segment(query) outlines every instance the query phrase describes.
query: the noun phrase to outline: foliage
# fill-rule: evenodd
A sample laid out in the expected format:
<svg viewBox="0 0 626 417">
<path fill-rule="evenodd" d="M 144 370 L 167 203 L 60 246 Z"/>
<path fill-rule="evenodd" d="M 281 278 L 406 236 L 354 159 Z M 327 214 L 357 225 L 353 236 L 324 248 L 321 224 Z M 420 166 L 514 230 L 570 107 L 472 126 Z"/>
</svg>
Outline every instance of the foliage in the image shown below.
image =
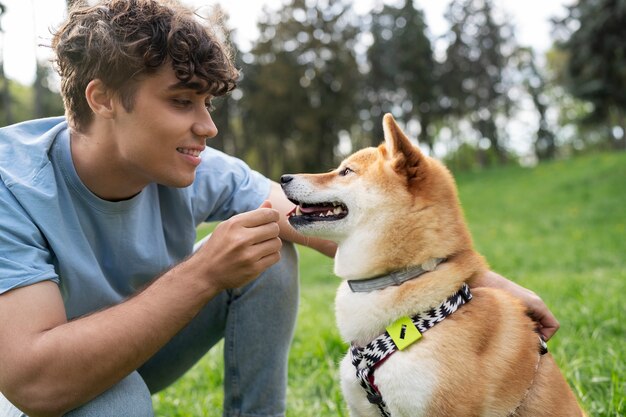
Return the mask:
<svg viewBox="0 0 626 417">
<path fill-rule="evenodd" d="M 593 109 L 587 122 L 598 124 L 605 124 L 608 128 L 607 137 L 613 137 L 615 147 L 626 148 L 626 75 L 624 71 L 626 65 L 626 0 L 596 0 L 594 1 L 580 1 L 569 7 L 569 16 L 555 22 L 556 31 L 564 40 L 559 45 L 567 54 L 568 59 L 564 71 L 564 84 L 574 96 L 593 104 Z M 621 130 L 619 134 L 613 134 L 612 126 L 618 126 Z"/>
<path fill-rule="evenodd" d="M 554 159 L 556 155 L 556 135 L 551 129 L 547 116 L 549 100 L 546 93 L 550 87 L 544 75 L 537 66 L 534 51 L 530 48 L 518 48 L 516 52 L 512 58 L 515 60 L 525 87 L 532 99 L 533 104 L 539 116 L 539 121 L 534 144 L 534 149 L 536 157 L 540 160 Z"/>
<path fill-rule="evenodd" d="M 561 330 L 548 343 L 549 349 L 589 415 L 595 417 L 624 417 L 626 412 L 626 348 L 623 339 L 626 328 L 626 312 L 621 295 L 626 292 L 626 272 L 623 255 L 626 251 L 626 212 L 622 209 L 626 203 L 626 153 L 605 153 L 541 164 L 535 168 L 501 167 L 457 176 L 461 200 L 477 247 L 490 263 L 492 269 L 538 293 L 561 322 Z M 301 248 L 301 302 L 298 321 L 290 357 L 287 417 L 331 417 L 348 415 L 338 385 L 337 366 L 347 347 L 340 339 L 334 323 L 333 299 L 339 281 L 332 273 L 332 261 L 308 248 Z M 223 359 L 219 345 L 177 383 L 154 397 L 156 415 L 176 416 L 221 416 Z"/>
<path fill-rule="evenodd" d="M 52 87 L 50 81 L 53 75 L 53 71 L 51 67 L 40 62 L 36 66 L 36 76 L 34 86 L 33 106 L 35 117 L 39 118 L 62 115 L 64 112 L 63 102 L 58 93 L 52 91 Z"/>
<path fill-rule="evenodd" d="M 443 159 L 445 163 L 452 172 L 469 172 L 480 171 L 486 166 L 496 165 L 498 162 L 500 157 L 493 148 L 480 149 L 469 143 L 465 142 L 453 151 L 449 152 Z M 513 155 L 510 155 L 506 158 L 513 160 Z M 476 155 L 481 155 L 481 159 L 477 159 Z"/>
<path fill-rule="evenodd" d="M 560 48 L 554 47 L 545 54 L 546 62 L 544 69 L 548 83 L 541 95 L 545 95 L 549 104 L 549 112 L 553 114 L 552 122 L 556 132 L 556 151 L 557 157 L 569 157 L 576 154 L 593 152 L 599 150 L 611 150 L 611 144 L 610 135 L 605 124 L 597 124 L 587 122 L 593 119 L 592 115 L 594 108 L 593 104 L 573 96 L 565 86 L 565 69 L 568 59 L 568 53 Z"/>
<path fill-rule="evenodd" d="M 442 107 L 449 114 L 459 117 L 467 117 L 475 130 L 479 132 L 479 140 L 487 141 L 497 154 L 500 162 L 506 162 L 507 158 L 502 130 L 497 124 L 498 116 L 508 119 L 510 112 L 510 103 L 507 93 L 507 80 L 505 76 L 509 59 L 515 49 L 514 31 L 502 17 L 496 20 L 493 0 L 454 0 L 450 3 L 446 16 L 451 28 L 448 34 L 449 44 L 446 53 L 446 58 L 441 67 L 441 86 L 443 90 Z M 480 165 L 486 165 L 487 161 L 484 157 Z M 484 147 L 478 147 L 480 156 L 480 151 Z"/>
<path fill-rule="evenodd" d="M 431 121 L 435 116 L 437 90 L 436 65 L 430 40 L 427 35 L 427 28 L 422 11 L 415 8 L 412 1 L 405 0 L 404 5 L 399 7 L 387 5 L 371 14 L 370 32 L 374 41 L 367 51 L 367 59 L 369 70 L 366 75 L 365 108 L 373 121 L 381 120 L 384 113 L 391 112 L 399 120 L 407 124 L 414 119 L 419 125 L 418 141 L 432 150 L 434 139 L 431 130 Z M 373 140 L 370 144 L 376 146 L 382 137 L 382 124 L 375 122 L 373 126 Z"/>
<path fill-rule="evenodd" d="M 5 77 L 4 70 L 4 63 L 2 60 L 2 43 L 0 46 L 0 127 L 33 118 L 38 118 L 63 114 L 63 106 L 59 95 L 51 91 L 49 83 L 52 72 L 52 68 L 48 65 L 37 63 L 36 72 L 36 79 L 33 87 L 22 86 Z M 0 2 L 0 23 L 3 15 L 6 9 L 4 5 Z M 5 40 L 2 36 L 2 26 L 0 25 L 0 39 Z"/>
<path fill-rule="evenodd" d="M 213 115 L 220 134 L 208 144 L 245 160 L 253 167 L 274 180 L 286 172 L 321 171 L 331 167 L 352 148 L 378 144 L 382 140 L 381 117 L 384 112 L 394 113 L 410 136 L 457 168 L 475 169 L 499 163 L 517 162 L 519 157 L 510 137 L 512 115 L 521 116 L 538 126 L 534 132 L 528 129 L 524 139 L 537 160 L 551 159 L 605 147 L 614 137 L 613 144 L 625 143 L 624 86 L 624 13 L 626 0 L 596 0 L 573 5 L 567 18 L 556 24 L 563 48 L 549 51 L 546 67 L 532 49 L 516 46 L 515 29 L 494 0 L 450 0 L 446 18 L 451 28 L 440 38 L 432 38 L 421 11 L 413 1 L 377 3 L 370 14 L 358 17 L 351 8 L 353 0 L 330 1 L 286 0 L 280 9 L 266 8 L 258 23 L 259 35 L 248 52 L 241 53 L 233 43 L 238 67 L 242 69 L 240 88 L 228 96 L 216 100 Z M 29 91 L 10 82 L 4 82 L 0 64 L 0 124 L 63 113 L 59 96 L 48 84 L 50 67 L 38 66 L 36 84 Z M 237 31 L 228 27 L 227 15 L 222 21 L 226 37 L 232 38 Z M 522 155 L 529 163 L 533 155 Z"/>
<path fill-rule="evenodd" d="M 8 94 L 10 97 L 9 111 L 5 112 L 3 106 L 0 104 L 0 109 L 3 109 L 2 114 L 0 116 L 0 123 L 4 124 L 15 123 L 31 119 L 33 116 L 34 91 L 32 87 L 23 85 L 8 79 L 7 81 Z M 52 94 L 51 99 L 56 100 L 60 103 L 60 96 Z M 57 116 L 62 113 L 62 109 L 60 113 L 50 114 Z M 3 123 L 6 119 L 9 123 Z"/>
<path fill-rule="evenodd" d="M 283 5 L 279 12 L 266 10 L 259 23 L 260 37 L 245 61 L 242 87 L 244 96 L 241 102 L 243 125 L 246 136 L 261 144 L 256 150 L 266 162 L 265 171 L 275 177 L 283 172 L 299 170 L 310 171 L 333 166 L 335 162 L 334 153 L 339 131 L 354 124 L 355 116 L 353 107 L 358 77 L 358 70 L 353 49 L 358 31 L 349 4 L 344 1 L 326 2 L 313 2 L 302 0 L 293 0 Z"/>
<path fill-rule="evenodd" d="M 218 129 L 218 134 L 215 138 L 211 138 L 208 144 L 212 147 L 223 151 L 232 155 L 240 155 L 241 151 L 243 147 L 239 138 L 242 136 L 241 131 L 237 124 L 238 116 L 238 100 L 241 94 L 239 90 L 224 96 L 212 99 L 212 105 L 214 109 L 211 114 L 213 120 Z M 241 68 L 241 54 L 234 42 L 229 42 L 229 40 L 234 38 L 237 31 L 229 26 L 229 17 L 225 10 L 219 5 L 215 5 L 208 17 L 204 17 L 214 24 L 216 34 L 222 36 L 231 49 L 231 53 L 235 60 L 237 68 Z"/>
</svg>

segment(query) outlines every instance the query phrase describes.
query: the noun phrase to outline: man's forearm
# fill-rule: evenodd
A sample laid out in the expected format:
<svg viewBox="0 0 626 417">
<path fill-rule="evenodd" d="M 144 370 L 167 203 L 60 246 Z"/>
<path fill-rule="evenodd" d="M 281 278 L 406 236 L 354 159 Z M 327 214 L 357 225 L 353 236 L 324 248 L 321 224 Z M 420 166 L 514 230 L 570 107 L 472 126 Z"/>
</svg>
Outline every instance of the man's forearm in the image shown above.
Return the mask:
<svg viewBox="0 0 626 417">
<path fill-rule="evenodd" d="M 31 415 L 59 415 L 87 402 L 121 380 L 144 363 L 189 322 L 217 291 L 195 284 L 203 280 L 192 279 L 194 272 L 188 263 L 182 263 L 163 275 L 139 294 L 122 303 L 102 311 L 68 322 L 63 323 L 32 336 L 29 346 L 23 346 L 22 352 L 13 352 L 12 357 L 18 359 L 11 365 L 16 367 L 13 373 L 14 381 L 3 381 L 3 386 L 11 388 L 4 393 Z"/>
</svg>

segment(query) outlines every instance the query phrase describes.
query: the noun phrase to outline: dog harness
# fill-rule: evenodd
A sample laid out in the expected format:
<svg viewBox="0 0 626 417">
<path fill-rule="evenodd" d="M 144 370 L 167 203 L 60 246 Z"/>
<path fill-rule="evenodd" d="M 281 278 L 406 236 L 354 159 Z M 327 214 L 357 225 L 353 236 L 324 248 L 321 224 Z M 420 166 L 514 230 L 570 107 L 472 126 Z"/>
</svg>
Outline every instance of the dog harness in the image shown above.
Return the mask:
<svg viewBox="0 0 626 417">
<path fill-rule="evenodd" d="M 374 371 L 378 367 L 395 352 L 405 348 L 421 338 L 423 333 L 437 324 L 453 313 L 464 304 L 471 300 L 472 296 L 468 285 L 464 283 L 460 290 L 448 298 L 438 306 L 426 312 L 410 317 L 406 316 L 399 319 L 386 328 L 386 332 L 375 339 L 364 347 L 359 347 L 354 344 L 350 347 L 351 361 L 356 370 L 356 375 L 361 385 L 366 392 L 368 401 L 377 406 L 383 417 L 392 417 L 374 381 Z"/>
<path fill-rule="evenodd" d="M 421 338 L 423 333 L 442 321 L 472 299 L 472 295 L 469 287 L 465 282 L 458 291 L 436 307 L 426 312 L 417 314 L 410 318 L 406 316 L 399 319 L 386 328 L 386 332 L 369 343 L 364 348 L 352 344 L 350 348 L 351 362 L 356 370 L 356 376 L 366 393 L 368 401 L 377 407 L 382 417 L 391 417 L 390 412 L 374 380 L 374 371 L 387 359 L 394 353 L 407 347 Z M 543 338 L 539 335 L 539 357 L 548 352 L 547 345 Z"/>
</svg>

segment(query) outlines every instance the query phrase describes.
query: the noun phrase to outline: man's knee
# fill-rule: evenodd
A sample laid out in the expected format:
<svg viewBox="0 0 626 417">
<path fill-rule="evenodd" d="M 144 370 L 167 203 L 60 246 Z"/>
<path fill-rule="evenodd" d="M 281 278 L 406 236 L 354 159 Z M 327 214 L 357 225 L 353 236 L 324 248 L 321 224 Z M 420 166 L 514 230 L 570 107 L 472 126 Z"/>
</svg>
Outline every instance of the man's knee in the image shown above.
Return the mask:
<svg viewBox="0 0 626 417">
<path fill-rule="evenodd" d="M 275 265 L 278 270 L 278 274 L 284 275 L 293 279 L 297 282 L 298 274 L 298 259 L 299 261 L 298 253 L 294 244 L 290 242 L 283 242 L 283 245 L 281 249 L 281 258 L 279 262 Z"/>
<path fill-rule="evenodd" d="M 146 385 L 141 377 L 137 372 L 134 372 L 105 392 L 88 403 L 66 414 L 65 417 L 94 417 L 117 416 L 150 417 L 154 417 L 152 403 L 150 393 Z"/>
<path fill-rule="evenodd" d="M 283 297 L 290 299 L 297 299 L 299 290 L 298 267 L 298 254 L 295 245 L 290 242 L 283 242 L 280 261 L 268 269 L 256 280 L 252 282 L 252 286 L 258 286 L 262 291 L 274 293 L 274 296 Z M 284 301 L 288 301 L 286 298 Z"/>
</svg>

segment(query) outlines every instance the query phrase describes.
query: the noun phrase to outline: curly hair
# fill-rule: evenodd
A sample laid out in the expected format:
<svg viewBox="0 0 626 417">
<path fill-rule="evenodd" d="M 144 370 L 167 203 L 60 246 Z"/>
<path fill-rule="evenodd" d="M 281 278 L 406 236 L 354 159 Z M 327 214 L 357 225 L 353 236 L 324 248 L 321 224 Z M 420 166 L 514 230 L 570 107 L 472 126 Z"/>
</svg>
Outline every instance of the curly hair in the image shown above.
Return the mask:
<svg viewBox="0 0 626 417">
<path fill-rule="evenodd" d="M 99 79 L 119 97 L 125 109 L 132 111 L 137 83 L 143 77 L 153 74 L 165 63 L 171 63 L 176 76 L 181 82 L 186 83 L 197 77 L 207 83 L 204 91 L 216 96 L 224 95 L 235 88 L 239 74 L 234 65 L 229 47 L 220 38 L 209 23 L 175 0 L 104 0 L 91 7 L 79 1 L 70 9 L 67 20 L 53 36 L 52 47 L 56 55 L 55 64 L 61 78 L 61 90 L 68 119 L 71 125 L 79 131 L 86 130 L 94 117 L 85 97 L 85 90 L 90 80 Z"/>
</svg>

